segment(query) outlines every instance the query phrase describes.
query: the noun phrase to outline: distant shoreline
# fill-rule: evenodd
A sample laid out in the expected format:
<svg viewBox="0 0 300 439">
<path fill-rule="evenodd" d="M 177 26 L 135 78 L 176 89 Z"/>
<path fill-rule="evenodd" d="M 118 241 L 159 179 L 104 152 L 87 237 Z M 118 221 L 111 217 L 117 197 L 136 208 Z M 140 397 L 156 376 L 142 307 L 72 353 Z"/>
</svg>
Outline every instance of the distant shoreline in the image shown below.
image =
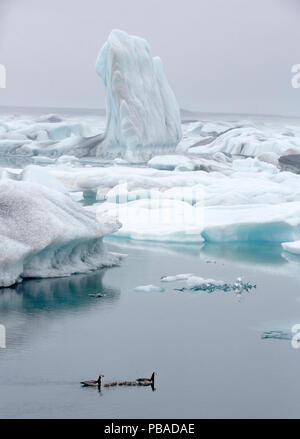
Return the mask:
<svg viewBox="0 0 300 439">
<path fill-rule="evenodd" d="M 92 115 L 105 117 L 107 111 L 103 108 L 82 108 L 78 107 L 74 108 L 64 107 L 41 107 L 19 106 L 0 106 L 0 114 L 8 113 L 37 114 L 36 115 L 53 113 L 71 115 Z M 235 113 L 228 113 L 193 111 L 184 109 L 180 109 L 182 120 L 217 119 L 237 118 L 262 119 L 281 119 L 294 120 L 300 122 L 300 116 L 292 115 L 268 114 Z"/>
</svg>

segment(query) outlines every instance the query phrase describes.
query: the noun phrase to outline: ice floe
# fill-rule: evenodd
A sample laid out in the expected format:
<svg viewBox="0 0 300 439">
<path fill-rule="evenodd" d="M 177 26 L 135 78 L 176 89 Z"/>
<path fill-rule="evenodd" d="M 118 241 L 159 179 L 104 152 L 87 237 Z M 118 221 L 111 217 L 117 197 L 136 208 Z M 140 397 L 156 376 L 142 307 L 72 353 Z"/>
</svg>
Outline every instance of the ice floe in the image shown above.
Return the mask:
<svg viewBox="0 0 300 439">
<path fill-rule="evenodd" d="M 287 340 L 292 340 L 293 336 L 292 332 L 288 331 L 277 330 L 274 330 L 270 331 L 266 331 L 262 333 L 261 338 L 264 339 L 268 339 Z"/>
<path fill-rule="evenodd" d="M 292 242 L 284 242 L 281 244 L 283 249 L 286 251 L 295 255 L 299 255 L 300 257 L 300 240 Z"/>
<path fill-rule="evenodd" d="M 244 292 L 248 292 L 256 288 L 256 284 L 249 282 L 244 282 L 242 278 L 238 277 L 234 282 L 229 282 L 221 280 L 210 279 L 206 279 L 193 274 L 187 273 L 185 274 L 181 274 L 164 276 L 159 280 L 162 282 L 172 283 L 173 282 L 178 283 L 182 283 L 186 286 L 174 288 L 177 291 L 183 292 L 186 291 L 200 291 L 213 292 L 219 290 L 226 292 L 232 291 L 237 294 L 241 294 Z"/>
<path fill-rule="evenodd" d="M 237 278 L 233 283 L 222 281 L 223 280 L 206 279 L 196 276 L 189 276 L 186 281 L 186 287 L 176 288 L 176 290 L 180 291 L 184 291 L 188 290 L 193 291 L 200 291 L 213 292 L 217 290 L 221 290 L 225 292 L 233 291 L 237 294 L 240 294 L 244 292 L 248 292 L 254 288 L 256 288 L 256 284 L 248 282 L 244 282 L 241 278 Z"/>
<path fill-rule="evenodd" d="M 171 153 L 155 151 L 156 155 L 147 162 L 137 165 L 118 157 L 113 160 L 104 160 L 95 156 L 99 145 L 104 137 L 105 121 L 103 117 L 80 117 L 52 115 L 40 116 L 2 116 L 0 124 L 0 156 L 8 162 L 0 168 L 0 177 L 3 181 L 8 179 L 33 182 L 67 193 L 77 202 L 93 205 L 85 208 L 87 212 L 117 218 L 121 221 L 123 227 L 113 236 L 121 238 L 175 242 L 265 242 L 284 243 L 285 256 L 299 251 L 294 243 L 300 239 L 300 176 L 288 171 L 282 171 L 278 166 L 278 157 L 297 149 L 300 144 L 300 130 L 297 125 L 283 120 L 275 122 L 236 119 L 228 120 L 206 119 L 190 122 L 186 121 L 182 126 L 183 137 L 177 149 Z M 27 166 L 28 162 L 38 166 Z M 13 165 L 14 156 L 17 164 Z"/>
<path fill-rule="evenodd" d="M 203 227 L 203 209 L 192 206 L 188 203 L 176 200 L 144 199 L 140 199 L 132 202 L 119 204 L 109 203 L 105 203 L 99 206 L 92 206 L 98 216 L 106 215 L 110 217 L 115 217 L 121 222 L 122 226 L 115 236 L 130 238 L 140 240 L 146 240 L 172 242 L 203 242 L 203 238 L 201 234 Z"/>
<path fill-rule="evenodd" d="M 182 155 L 176 154 L 178 155 L 170 155 L 156 156 L 151 159 L 148 163 L 148 166 L 152 168 L 163 170 L 173 170 L 176 168 L 180 167 L 184 167 L 188 170 L 194 170 L 194 165 L 192 161 L 187 157 Z"/>
<path fill-rule="evenodd" d="M 68 192 L 66 188 L 62 182 L 44 168 L 40 166 L 34 165 L 30 165 L 26 167 L 21 175 L 22 180 L 34 183 L 40 184 L 49 188 L 54 189 L 60 192 L 64 193 Z"/>
<path fill-rule="evenodd" d="M 265 131 L 258 128 L 249 126 L 251 127 L 245 127 L 233 128 L 218 136 L 209 146 L 205 146 L 202 148 L 202 152 L 211 152 L 209 153 L 220 151 L 232 154 L 241 154 L 251 156 L 257 156 L 263 153 L 275 153 L 279 156 L 290 150 L 300 153 L 300 139 L 295 137 L 287 136 L 280 133 L 270 133 L 268 135 Z"/>
<path fill-rule="evenodd" d="M 87 272 L 103 266 L 109 266 L 119 262 L 119 256 L 105 253 L 102 241 L 103 236 L 117 230 L 121 226 L 115 219 L 101 219 L 98 215 L 98 221 L 93 215 L 73 201 L 68 195 L 40 184 L 5 179 L 0 182 L 0 234 L 1 244 L 0 267 L 0 287 L 11 286 L 25 277 L 50 277 L 65 276 L 75 273 Z"/>
</svg>

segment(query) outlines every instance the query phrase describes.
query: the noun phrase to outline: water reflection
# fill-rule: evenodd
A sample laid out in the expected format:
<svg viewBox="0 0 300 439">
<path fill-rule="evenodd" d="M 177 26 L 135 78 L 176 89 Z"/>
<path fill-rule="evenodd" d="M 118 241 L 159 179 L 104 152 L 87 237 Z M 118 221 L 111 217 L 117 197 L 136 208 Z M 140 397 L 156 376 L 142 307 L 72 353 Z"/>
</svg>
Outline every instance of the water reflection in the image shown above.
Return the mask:
<svg viewBox="0 0 300 439">
<path fill-rule="evenodd" d="M 12 288 L 8 288 L 0 289 L 0 312 L 2 316 L 8 312 L 19 310 L 19 311 L 32 313 L 36 312 L 45 311 L 49 312 L 68 309 L 73 310 L 79 308 L 93 306 L 103 303 L 115 302 L 119 297 L 119 291 L 103 284 L 103 276 L 107 270 L 100 270 L 90 274 L 80 275 L 74 275 L 70 277 L 45 279 L 32 279 L 26 280 Z M 89 296 L 89 294 L 102 295 L 98 298 Z"/>
<path fill-rule="evenodd" d="M 209 242 L 193 244 L 169 243 L 132 241 L 122 238 L 110 237 L 104 239 L 117 251 L 121 251 L 126 252 L 126 249 L 144 252 L 153 252 L 168 255 L 187 255 L 193 258 L 197 257 L 201 260 L 212 263 L 218 261 L 223 261 L 237 263 L 241 263 L 256 266 L 273 266 L 286 265 L 293 258 L 289 258 L 282 252 L 282 248 L 279 243 L 259 242 L 249 242 L 213 243 Z M 300 257 L 296 258 L 300 263 Z"/>
<path fill-rule="evenodd" d="M 277 243 L 259 242 L 241 242 L 237 243 L 228 243 L 224 244 L 216 243 L 205 243 L 201 250 L 201 255 L 206 257 L 226 260 L 226 261 L 247 263 L 253 265 L 281 265 L 286 263 L 286 261 L 282 256 L 282 250 L 281 245 Z"/>
<path fill-rule="evenodd" d="M 211 243 L 213 242 L 183 244 L 179 243 L 169 243 L 146 241 L 134 241 L 113 236 L 105 239 L 106 242 L 119 248 L 125 248 L 144 251 L 152 251 L 167 254 L 185 254 L 194 257 L 200 256 L 202 260 L 206 258 L 213 259 L 218 259 L 229 260 L 233 262 L 237 262 L 241 261 L 256 264 L 266 264 L 277 265 L 286 263 L 286 259 L 282 254 L 282 248 L 279 243 L 259 242 L 253 242 Z"/>
</svg>

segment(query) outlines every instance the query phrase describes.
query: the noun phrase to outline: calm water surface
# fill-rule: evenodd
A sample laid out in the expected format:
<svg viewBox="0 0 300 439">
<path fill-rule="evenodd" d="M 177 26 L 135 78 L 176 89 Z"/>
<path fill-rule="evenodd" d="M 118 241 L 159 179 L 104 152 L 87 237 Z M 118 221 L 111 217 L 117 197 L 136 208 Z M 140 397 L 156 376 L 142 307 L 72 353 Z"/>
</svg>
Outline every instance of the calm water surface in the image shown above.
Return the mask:
<svg viewBox="0 0 300 439">
<path fill-rule="evenodd" d="M 300 412 L 300 349 L 293 349 L 289 340 L 261 339 L 263 331 L 290 331 L 293 324 L 300 323 L 300 261 L 285 259 L 279 247 L 271 245 L 180 246 L 137 243 L 115 239 L 107 242 L 112 250 L 129 254 L 120 267 L 84 276 L 80 275 L 62 279 L 28 280 L 14 289 L 0 290 L 0 323 L 7 326 L 7 349 L 0 349 L 0 418 L 64 417 L 71 418 L 104 417 L 120 418 L 251 417 L 298 417 Z M 179 283 L 160 284 L 160 276 L 180 273 L 194 273 L 201 276 L 232 281 L 238 276 L 257 284 L 257 289 L 240 296 L 231 293 L 179 292 L 173 289 L 183 285 Z M 79 381 L 96 378 L 102 372 L 106 380 L 125 380 L 150 375 L 153 371 L 158 372 L 154 391 L 149 388 L 102 388 L 101 392 L 93 388 L 81 388 Z M 134 287 L 147 284 L 161 285 L 167 289 L 161 293 L 143 293 L 134 291 Z M 90 298 L 89 293 L 103 293 L 103 298 Z"/>
</svg>

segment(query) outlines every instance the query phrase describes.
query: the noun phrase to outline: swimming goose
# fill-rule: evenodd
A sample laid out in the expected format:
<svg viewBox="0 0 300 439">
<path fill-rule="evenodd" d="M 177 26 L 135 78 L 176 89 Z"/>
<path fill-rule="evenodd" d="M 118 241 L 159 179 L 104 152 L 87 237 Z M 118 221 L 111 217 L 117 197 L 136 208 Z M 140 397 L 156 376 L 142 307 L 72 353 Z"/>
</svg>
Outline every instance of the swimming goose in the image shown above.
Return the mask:
<svg viewBox="0 0 300 439">
<path fill-rule="evenodd" d="M 151 376 L 151 378 L 139 378 L 135 381 L 140 385 L 144 385 L 145 386 L 154 384 L 154 378 L 156 374 L 154 371 Z"/>
<path fill-rule="evenodd" d="M 96 387 L 96 386 L 100 387 L 101 385 L 101 378 L 105 376 L 102 373 L 100 376 L 99 374 L 98 380 L 90 380 L 81 382 L 81 384 L 85 387 L 91 386 L 92 387 Z"/>
</svg>

